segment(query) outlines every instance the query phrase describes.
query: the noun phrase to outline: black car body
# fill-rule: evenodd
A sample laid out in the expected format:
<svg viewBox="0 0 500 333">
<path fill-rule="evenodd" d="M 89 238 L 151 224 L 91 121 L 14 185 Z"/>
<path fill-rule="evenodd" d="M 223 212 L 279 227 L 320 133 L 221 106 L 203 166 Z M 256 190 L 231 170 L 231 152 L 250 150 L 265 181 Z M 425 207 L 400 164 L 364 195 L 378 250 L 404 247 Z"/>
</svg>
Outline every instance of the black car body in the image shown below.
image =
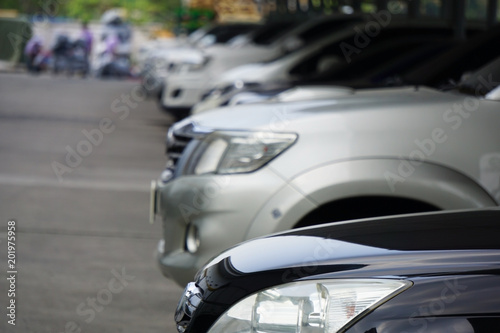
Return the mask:
<svg viewBox="0 0 500 333">
<path fill-rule="evenodd" d="M 407 45 L 404 45 L 404 38 L 390 40 L 388 45 L 400 43 L 399 49 L 391 54 L 387 54 L 392 49 L 380 47 L 372 53 L 364 52 L 359 55 L 349 64 L 341 63 L 327 71 L 311 76 L 300 76 L 291 81 L 268 82 L 261 84 L 245 83 L 239 88 L 233 86 L 227 87 L 225 91 L 211 91 L 212 94 L 227 95 L 221 99 L 222 106 L 228 105 L 237 94 L 245 93 L 255 95 L 250 101 L 263 101 L 289 89 L 299 86 L 340 86 L 358 89 L 381 87 L 413 85 L 420 85 L 443 89 L 447 89 L 460 81 L 462 75 L 473 71 L 497 57 L 500 51 L 500 44 L 496 42 L 500 35 L 500 25 L 496 25 L 483 33 L 479 33 L 476 29 L 471 29 L 469 40 L 457 44 L 458 41 L 440 41 L 436 44 L 422 44 L 417 48 L 415 43 L 412 50 L 410 45 L 417 42 L 410 39 L 406 41 Z"/>
<path fill-rule="evenodd" d="M 227 251 L 215 258 L 198 273 L 195 283 L 189 284 L 177 310 L 176 319 L 180 332 L 372 332 L 500 332 L 500 209 L 430 213 L 344 222 L 294 230 L 246 242 Z M 325 318 L 337 320 L 330 312 L 339 301 L 330 297 L 326 315 L 310 310 L 310 302 L 293 302 L 300 296 L 293 296 L 284 303 L 281 291 L 292 286 L 294 295 L 300 295 L 302 286 L 332 284 L 335 292 L 343 291 L 342 283 L 354 283 L 358 281 L 401 283 L 394 291 L 363 308 L 363 291 L 351 294 L 351 303 L 341 306 L 348 320 L 333 328 Z M 227 319 L 239 306 L 241 316 L 247 311 L 251 323 Z M 299 303 L 296 328 L 288 311 L 292 304 Z M 267 305 L 259 301 L 262 295 L 267 295 Z M 262 325 L 259 320 L 268 320 L 275 325 Z M 292 321 L 291 325 L 279 325 L 280 321 Z"/>
</svg>

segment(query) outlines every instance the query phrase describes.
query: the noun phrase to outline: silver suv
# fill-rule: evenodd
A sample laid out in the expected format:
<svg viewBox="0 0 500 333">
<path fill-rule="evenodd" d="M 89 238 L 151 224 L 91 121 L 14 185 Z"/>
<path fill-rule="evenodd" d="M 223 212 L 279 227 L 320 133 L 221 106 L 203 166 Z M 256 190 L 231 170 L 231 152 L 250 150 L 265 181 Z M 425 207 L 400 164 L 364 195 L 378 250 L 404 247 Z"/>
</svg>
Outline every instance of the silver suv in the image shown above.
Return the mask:
<svg viewBox="0 0 500 333">
<path fill-rule="evenodd" d="M 500 90 L 497 86 L 500 79 L 500 59 L 474 73 L 454 89 L 444 91 L 423 87 L 409 87 L 355 91 L 335 98 L 283 103 L 250 104 L 226 108 L 193 116 L 173 126 L 168 133 L 168 154 L 170 159 L 161 179 L 153 183 L 152 216 L 161 215 L 165 234 L 158 246 L 158 260 L 164 275 L 182 285 L 186 284 L 206 261 L 223 250 L 245 240 L 274 232 L 333 221 L 356 218 L 426 211 L 495 206 L 500 202 Z"/>
</svg>

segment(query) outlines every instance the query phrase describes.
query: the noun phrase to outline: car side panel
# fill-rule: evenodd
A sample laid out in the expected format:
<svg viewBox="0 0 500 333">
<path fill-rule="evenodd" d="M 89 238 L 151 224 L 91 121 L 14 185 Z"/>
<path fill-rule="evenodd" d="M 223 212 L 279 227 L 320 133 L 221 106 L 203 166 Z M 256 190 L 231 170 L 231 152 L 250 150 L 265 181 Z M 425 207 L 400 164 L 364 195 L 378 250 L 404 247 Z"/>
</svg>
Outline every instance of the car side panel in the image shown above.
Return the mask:
<svg viewBox="0 0 500 333">
<path fill-rule="evenodd" d="M 475 208 L 493 206 L 497 205 L 493 198 L 479 185 L 469 178 L 454 170 L 430 163 L 422 163 L 407 177 L 390 175 L 389 170 L 397 169 L 403 161 L 391 159 L 371 159 L 365 160 L 344 161 L 321 166 L 302 174 L 291 181 L 288 187 L 283 188 L 272 197 L 260 211 L 253 221 L 247 233 L 247 239 L 266 234 L 286 230 L 293 228 L 300 219 L 321 205 L 343 199 L 364 196 L 381 196 L 406 198 L 431 204 L 443 210 Z M 336 213 L 332 212 L 332 221 Z"/>
</svg>

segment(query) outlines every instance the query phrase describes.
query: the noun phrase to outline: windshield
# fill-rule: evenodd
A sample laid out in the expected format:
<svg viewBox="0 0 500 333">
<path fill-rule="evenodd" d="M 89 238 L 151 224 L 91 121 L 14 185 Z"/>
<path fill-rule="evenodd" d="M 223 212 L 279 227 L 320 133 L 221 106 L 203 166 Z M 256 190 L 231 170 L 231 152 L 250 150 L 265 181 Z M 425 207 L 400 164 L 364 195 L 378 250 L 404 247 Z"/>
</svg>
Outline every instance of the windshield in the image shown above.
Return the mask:
<svg viewBox="0 0 500 333">
<path fill-rule="evenodd" d="M 226 24 L 218 25 L 208 30 L 204 36 L 199 41 L 202 45 L 207 46 L 217 43 L 226 43 L 235 37 L 239 35 L 246 34 L 260 27 L 260 24 L 246 23 L 237 23 L 231 24 Z"/>
<path fill-rule="evenodd" d="M 282 49 L 282 53 L 275 57 L 264 62 L 265 63 L 270 63 L 280 59 L 281 58 L 301 50 L 318 42 L 326 39 L 338 32 L 353 26 L 357 23 L 361 22 L 361 18 L 354 16 L 349 16 L 345 17 L 337 17 L 334 19 L 330 18 L 321 20 L 314 25 L 309 22 L 304 23 L 311 26 L 306 29 L 300 26 L 296 30 L 303 30 L 298 33 L 291 32 L 284 35 L 280 41 Z"/>
<path fill-rule="evenodd" d="M 258 45 L 269 45 L 274 42 L 281 37 L 290 29 L 294 26 L 298 24 L 298 21 L 279 21 L 277 22 L 267 23 L 266 25 L 258 29 L 253 33 L 251 37 L 254 43 Z"/>
<path fill-rule="evenodd" d="M 189 34 L 188 39 L 189 43 L 194 44 L 197 42 L 206 35 L 207 31 L 207 29 L 205 28 L 200 28 Z"/>
</svg>

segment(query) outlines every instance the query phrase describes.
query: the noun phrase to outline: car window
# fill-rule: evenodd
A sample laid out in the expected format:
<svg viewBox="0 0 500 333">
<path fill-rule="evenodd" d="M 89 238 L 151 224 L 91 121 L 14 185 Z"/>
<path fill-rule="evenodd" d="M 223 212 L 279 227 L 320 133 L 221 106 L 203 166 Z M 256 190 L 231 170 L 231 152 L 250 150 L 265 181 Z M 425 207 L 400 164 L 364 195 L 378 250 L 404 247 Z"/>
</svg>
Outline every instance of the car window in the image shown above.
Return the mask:
<svg viewBox="0 0 500 333">
<path fill-rule="evenodd" d="M 243 34 L 251 32 L 251 31 L 256 29 L 261 26 L 257 24 L 225 24 L 216 26 L 208 31 L 206 35 L 202 38 L 210 38 L 215 43 L 225 43 L 237 36 Z"/>
<path fill-rule="evenodd" d="M 367 73 L 376 76 L 375 80 L 398 74 L 398 72 L 403 71 L 410 67 L 423 62 L 430 57 L 443 51 L 455 44 L 448 40 L 441 39 L 433 40 L 426 38 L 420 40 L 416 38 L 409 39 L 407 38 L 402 40 L 387 41 L 378 45 L 364 53 L 357 59 L 348 65 L 343 64 L 339 68 L 320 74 L 317 78 L 313 78 L 316 82 L 336 80 L 348 80 L 357 79 L 367 75 Z"/>
<path fill-rule="evenodd" d="M 268 45 L 272 43 L 285 34 L 289 30 L 298 24 L 298 21 L 279 21 L 281 22 L 268 23 L 263 27 L 258 29 L 252 34 L 251 38 L 253 42 L 258 45 Z"/>
<path fill-rule="evenodd" d="M 193 44 L 200 40 L 207 32 L 207 29 L 205 28 L 200 28 L 189 34 L 188 38 L 187 38 L 189 43 Z"/>
<path fill-rule="evenodd" d="M 500 55 L 500 43 L 498 43 L 500 36 L 500 25 L 498 25 L 488 31 L 471 39 L 465 43 L 414 69 L 406 74 L 402 77 L 403 81 L 408 84 L 420 84 L 435 87 L 440 87 L 451 82 L 458 82 L 464 73 L 474 71 L 488 62 L 493 60 Z"/>
<path fill-rule="evenodd" d="M 453 30 L 446 28 L 414 27 L 395 27 L 382 30 L 379 35 L 372 39 L 366 48 L 359 51 L 359 57 L 366 59 L 365 68 L 369 69 L 371 65 L 381 61 L 386 61 L 386 57 L 392 57 L 396 55 L 397 51 L 393 51 L 389 48 L 384 48 L 383 45 L 390 43 L 396 40 L 408 40 L 411 35 L 411 39 L 405 47 L 415 47 L 422 44 L 427 40 L 450 37 L 453 37 Z M 354 35 L 350 35 L 342 40 L 335 41 L 319 50 L 302 61 L 290 70 L 290 75 L 297 78 L 301 78 L 313 76 L 319 73 L 317 70 L 319 61 L 326 56 L 333 56 L 338 57 L 339 61 L 337 69 L 350 63 L 345 57 L 344 50 L 341 46 L 346 44 L 353 45 Z M 351 60 L 356 63 L 358 54 L 353 54 Z"/>
<path fill-rule="evenodd" d="M 303 46 L 309 45 L 331 34 L 336 31 L 344 28 L 354 24 L 363 22 L 363 19 L 356 17 L 351 17 L 347 16 L 346 18 L 338 18 L 334 20 L 326 20 L 307 30 L 297 36 L 301 40 L 303 41 Z"/>
</svg>

